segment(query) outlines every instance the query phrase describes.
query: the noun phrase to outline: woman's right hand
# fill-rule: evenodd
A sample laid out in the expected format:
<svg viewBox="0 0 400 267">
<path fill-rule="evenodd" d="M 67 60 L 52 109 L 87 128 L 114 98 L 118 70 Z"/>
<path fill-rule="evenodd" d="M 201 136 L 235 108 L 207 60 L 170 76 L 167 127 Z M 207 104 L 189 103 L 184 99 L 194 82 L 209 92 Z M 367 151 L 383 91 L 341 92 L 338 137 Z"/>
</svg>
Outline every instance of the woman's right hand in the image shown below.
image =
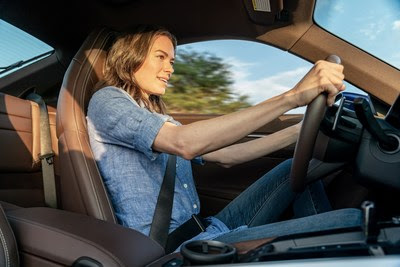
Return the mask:
<svg viewBox="0 0 400 267">
<path fill-rule="evenodd" d="M 339 64 L 329 62 L 324 60 L 317 61 L 313 67 L 294 88 L 285 93 L 293 102 L 293 108 L 297 107 L 307 105 L 315 98 L 321 93 L 325 92 L 327 95 L 327 105 L 329 106 L 333 105 L 336 96 L 339 92 L 344 90 L 345 86 L 343 82 L 344 78 L 343 70 L 343 66 Z"/>
</svg>

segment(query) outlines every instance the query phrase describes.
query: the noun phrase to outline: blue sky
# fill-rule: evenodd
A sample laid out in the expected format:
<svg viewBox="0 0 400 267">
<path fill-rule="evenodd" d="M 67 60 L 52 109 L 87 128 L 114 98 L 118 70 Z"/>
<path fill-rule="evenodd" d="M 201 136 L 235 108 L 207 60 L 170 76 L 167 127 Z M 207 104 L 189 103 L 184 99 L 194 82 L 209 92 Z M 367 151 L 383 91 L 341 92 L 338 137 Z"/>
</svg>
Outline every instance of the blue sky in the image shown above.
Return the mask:
<svg viewBox="0 0 400 267">
<path fill-rule="evenodd" d="M 329 30 L 335 32 L 344 39 L 357 45 L 364 50 L 373 54 L 396 67 L 400 69 L 400 0 L 395 0 L 318 0 L 318 4 L 315 11 L 315 20 L 322 26 Z"/>
</svg>

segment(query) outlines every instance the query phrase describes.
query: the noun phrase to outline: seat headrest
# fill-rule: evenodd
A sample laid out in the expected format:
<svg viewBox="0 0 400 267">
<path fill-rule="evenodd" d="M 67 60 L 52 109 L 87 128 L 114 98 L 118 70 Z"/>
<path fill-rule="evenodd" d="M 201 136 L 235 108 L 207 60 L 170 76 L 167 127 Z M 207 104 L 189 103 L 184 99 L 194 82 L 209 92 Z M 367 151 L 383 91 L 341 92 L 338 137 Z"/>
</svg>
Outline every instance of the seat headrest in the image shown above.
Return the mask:
<svg viewBox="0 0 400 267">
<path fill-rule="evenodd" d="M 66 129 L 82 131 L 86 132 L 86 121 L 85 119 L 88 103 L 94 91 L 95 86 L 103 77 L 103 69 L 108 51 L 112 44 L 115 38 L 115 31 L 105 28 L 98 28 L 91 32 L 73 58 L 65 74 L 59 97 L 63 101 L 59 101 L 57 107 L 58 113 L 71 113 L 72 119 L 67 116 L 57 116 L 61 123 L 57 123 L 57 136 L 60 136 L 62 132 Z"/>
</svg>

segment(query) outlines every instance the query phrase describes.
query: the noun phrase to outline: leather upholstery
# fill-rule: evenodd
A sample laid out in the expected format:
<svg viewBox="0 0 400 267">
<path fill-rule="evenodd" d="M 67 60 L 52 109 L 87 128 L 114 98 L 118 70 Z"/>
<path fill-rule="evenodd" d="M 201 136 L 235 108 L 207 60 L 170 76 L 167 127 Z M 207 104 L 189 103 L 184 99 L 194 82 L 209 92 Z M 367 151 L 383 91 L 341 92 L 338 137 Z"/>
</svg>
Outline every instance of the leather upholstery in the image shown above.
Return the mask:
<svg viewBox="0 0 400 267">
<path fill-rule="evenodd" d="M 34 206 L 44 206 L 43 186 L 41 170 L 40 153 L 40 112 L 38 104 L 34 102 L 9 95 L 0 93 L 0 193 L 0 199 L 12 203 L 25 207 Z M 58 164 L 57 156 L 58 152 L 55 130 L 55 108 L 48 107 L 50 127 L 52 138 L 52 147 L 55 154 L 55 175 L 59 173 L 57 168 Z"/>
<path fill-rule="evenodd" d="M 40 161 L 39 157 L 40 153 L 40 136 L 39 132 L 40 128 L 39 123 L 39 108 L 37 104 L 33 102 L 8 95 L 0 93 L 0 146 L 2 151 L 8 153 L 0 153 L 0 169 L 4 172 L 30 172 L 39 171 L 40 167 Z"/>
<path fill-rule="evenodd" d="M 9 267 L 15 266 L 19 266 L 19 258 L 17 244 L 12 230 L 9 224 L 6 216 L 1 205 L 0 206 L 0 266 Z"/>
<path fill-rule="evenodd" d="M 34 208 L 12 208 L 7 211 L 7 216 L 13 229 L 18 242 L 21 259 L 25 266 L 72 266 L 77 259 L 84 257 L 92 259 L 104 266 L 110 267 L 117 266 L 144 266 L 158 259 L 164 255 L 164 250 L 160 245 L 146 236 L 136 231 L 117 224 L 105 222 L 91 217 L 66 211 L 42 207 Z"/>
<path fill-rule="evenodd" d="M 86 111 L 89 100 L 93 92 L 93 88 L 103 75 L 103 67 L 106 56 L 106 52 L 112 43 L 113 37 L 113 32 L 104 28 L 100 28 L 93 31 L 87 38 L 71 62 L 65 74 L 58 100 L 57 111 L 57 134 L 59 141 L 59 148 L 60 174 L 61 204 L 63 209 L 85 214 L 105 221 L 116 222 L 113 210 L 105 189 L 90 147 L 86 122 Z"/>
</svg>

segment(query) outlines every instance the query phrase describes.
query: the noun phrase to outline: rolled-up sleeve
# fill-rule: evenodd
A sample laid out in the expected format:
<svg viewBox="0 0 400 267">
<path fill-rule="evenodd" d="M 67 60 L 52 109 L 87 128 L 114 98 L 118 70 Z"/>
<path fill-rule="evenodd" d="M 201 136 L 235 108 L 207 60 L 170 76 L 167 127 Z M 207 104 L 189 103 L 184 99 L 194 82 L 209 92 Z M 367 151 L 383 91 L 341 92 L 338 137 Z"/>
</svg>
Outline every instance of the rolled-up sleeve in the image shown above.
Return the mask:
<svg viewBox="0 0 400 267">
<path fill-rule="evenodd" d="M 90 101 L 88 109 L 88 118 L 95 128 L 97 141 L 105 143 L 109 143 L 124 146 L 142 152 L 151 160 L 155 160 L 159 153 L 153 150 L 152 146 L 157 135 L 164 123 L 168 120 L 168 116 L 162 116 L 156 113 L 153 113 L 144 108 L 140 107 L 132 98 L 120 89 L 112 87 L 107 87 L 95 93 Z"/>
<path fill-rule="evenodd" d="M 202 156 L 198 156 L 194 158 L 190 161 L 193 163 L 199 165 L 205 165 L 205 162 Z"/>
</svg>

